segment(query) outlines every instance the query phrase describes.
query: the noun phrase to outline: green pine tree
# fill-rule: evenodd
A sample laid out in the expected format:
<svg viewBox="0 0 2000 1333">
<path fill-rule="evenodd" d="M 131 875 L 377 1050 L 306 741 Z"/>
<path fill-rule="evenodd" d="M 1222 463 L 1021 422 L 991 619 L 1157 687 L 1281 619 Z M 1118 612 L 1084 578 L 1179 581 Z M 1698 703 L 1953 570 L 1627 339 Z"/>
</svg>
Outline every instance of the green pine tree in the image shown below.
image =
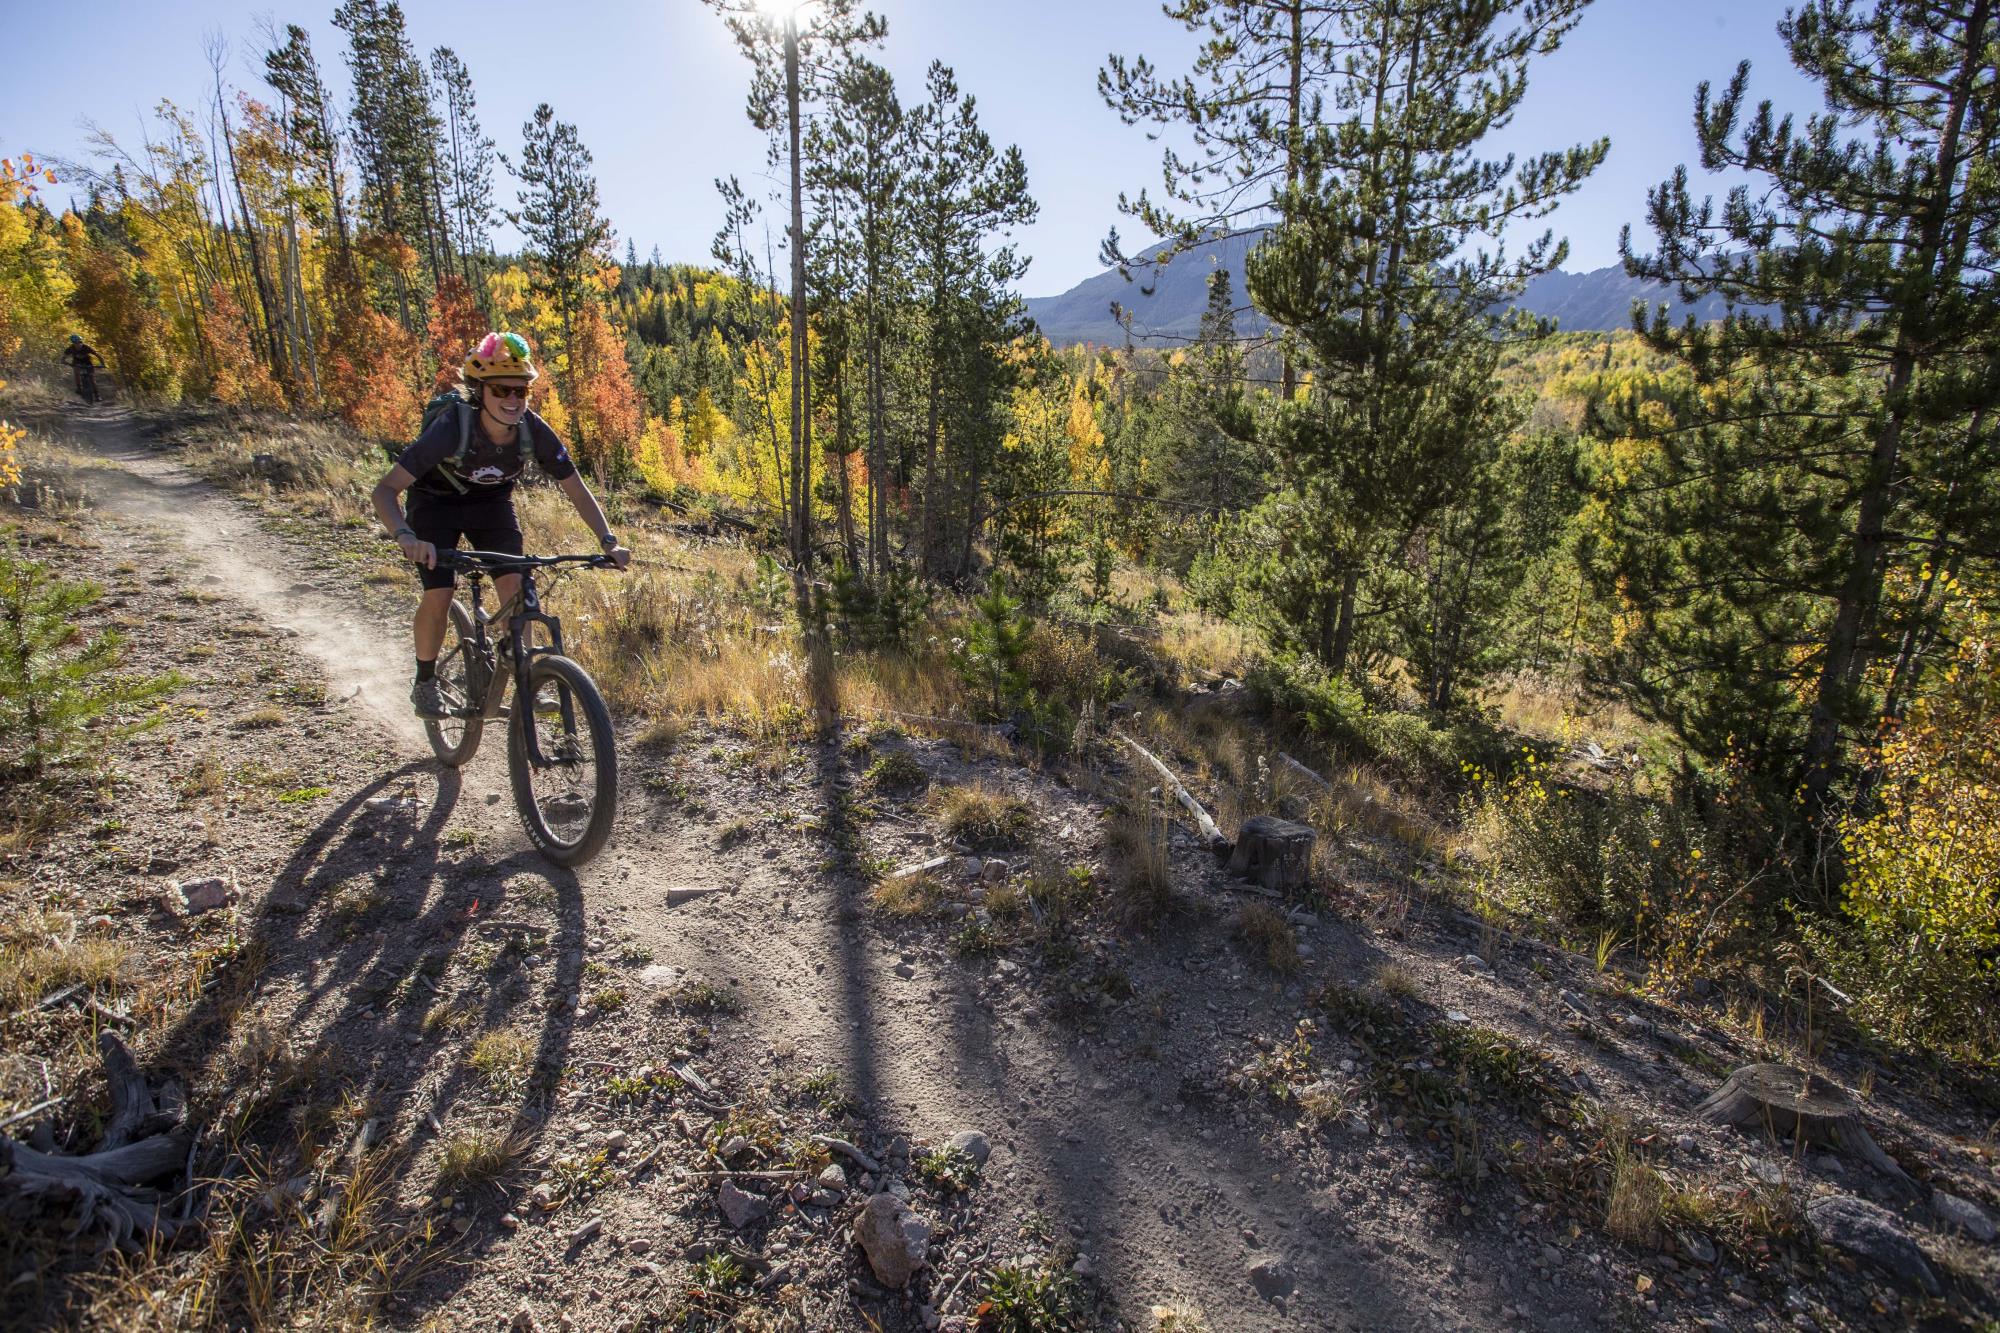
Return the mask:
<svg viewBox="0 0 2000 1333">
<path fill-rule="evenodd" d="M 103 741 L 158 722 L 158 715 L 131 721 L 120 720 L 180 687 L 177 677 L 134 678 L 117 675 L 125 640 L 111 629 L 85 637 L 75 621 L 78 615 L 102 596 L 96 585 L 57 579 L 44 564 L 22 558 L 17 550 L 0 550 L 0 775 L 40 778 L 50 770 L 102 752 Z"/>
<path fill-rule="evenodd" d="M 2000 291 L 1991 279 L 2000 260 L 2000 13 L 1992 0 L 1884 0 L 1866 7 L 1821 0 L 1790 12 L 1778 27 L 1795 65 L 1823 88 L 1828 108 L 1799 124 L 1763 103 L 1746 115 L 1747 62 L 1718 97 L 1703 83 L 1695 99 L 1703 166 L 1750 174 L 1720 206 L 1691 198 L 1685 167 L 1651 193 L 1649 215 L 1660 249 L 1643 257 L 1624 244 L 1628 272 L 1678 284 L 1688 296 L 1722 295 L 1737 312 L 1720 326 L 1672 325 L 1661 310 L 1645 329 L 1648 342 L 1684 363 L 1697 383 L 1672 419 L 1638 417 L 1613 424 L 1645 444 L 1637 469 L 1605 478 L 1613 521 L 1596 566 L 1601 586 L 1620 595 L 1631 626 L 1608 669 L 1703 754 L 1741 750 L 1822 820 L 1885 716 L 1895 714 L 1934 654 L 1950 655 L 1936 633 L 1943 572 L 1992 573 L 2000 524 Z"/>
</svg>

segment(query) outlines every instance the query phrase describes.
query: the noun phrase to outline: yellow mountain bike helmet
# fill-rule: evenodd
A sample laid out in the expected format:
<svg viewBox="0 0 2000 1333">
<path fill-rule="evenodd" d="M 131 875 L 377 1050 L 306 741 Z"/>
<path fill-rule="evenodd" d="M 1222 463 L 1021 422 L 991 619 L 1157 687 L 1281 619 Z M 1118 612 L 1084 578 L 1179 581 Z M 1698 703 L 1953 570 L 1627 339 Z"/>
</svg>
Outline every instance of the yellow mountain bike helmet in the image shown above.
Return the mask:
<svg viewBox="0 0 2000 1333">
<path fill-rule="evenodd" d="M 532 381 L 538 377 L 538 371 L 532 363 L 530 347 L 524 338 L 514 333 L 489 332 L 469 353 L 462 367 L 462 377 L 468 381 L 481 381 L 498 378 L 518 378 Z"/>
</svg>

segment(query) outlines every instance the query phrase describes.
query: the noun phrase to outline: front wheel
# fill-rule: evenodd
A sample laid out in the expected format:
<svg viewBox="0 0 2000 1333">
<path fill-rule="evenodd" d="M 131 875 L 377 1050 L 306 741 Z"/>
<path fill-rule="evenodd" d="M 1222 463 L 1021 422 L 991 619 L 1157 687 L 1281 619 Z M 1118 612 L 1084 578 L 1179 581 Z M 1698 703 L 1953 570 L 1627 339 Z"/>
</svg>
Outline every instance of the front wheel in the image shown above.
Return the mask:
<svg viewBox="0 0 2000 1333">
<path fill-rule="evenodd" d="M 436 672 L 449 716 L 424 720 L 424 728 L 436 756 L 445 765 L 456 768 L 468 763 L 478 748 L 483 731 L 482 699 L 474 699 L 472 661 L 478 650 L 471 615 L 460 600 L 451 601 L 447 633 L 436 663 Z"/>
<path fill-rule="evenodd" d="M 616 814 L 617 756 L 609 711 L 594 683 L 580 665 L 564 656 L 542 655 L 529 664 L 526 698 L 517 695 L 509 722 L 509 762 L 515 802 L 530 839 L 548 859 L 566 868 L 582 865 L 603 849 Z"/>
</svg>

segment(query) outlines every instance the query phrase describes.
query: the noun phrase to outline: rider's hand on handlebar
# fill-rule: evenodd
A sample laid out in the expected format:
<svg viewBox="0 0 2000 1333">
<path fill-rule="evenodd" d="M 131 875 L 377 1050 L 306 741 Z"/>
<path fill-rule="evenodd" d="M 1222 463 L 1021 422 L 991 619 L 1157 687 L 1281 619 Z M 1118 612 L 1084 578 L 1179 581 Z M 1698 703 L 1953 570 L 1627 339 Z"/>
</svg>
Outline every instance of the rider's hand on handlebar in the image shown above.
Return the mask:
<svg viewBox="0 0 2000 1333">
<path fill-rule="evenodd" d="M 611 550 L 607 554 L 614 567 L 623 571 L 630 563 L 632 552 L 621 544 Z"/>
<path fill-rule="evenodd" d="M 434 569 L 436 565 L 436 549 L 433 543 L 423 541 L 412 534 L 406 534 L 398 539 L 399 546 L 406 559 L 427 569 Z"/>
</svg>

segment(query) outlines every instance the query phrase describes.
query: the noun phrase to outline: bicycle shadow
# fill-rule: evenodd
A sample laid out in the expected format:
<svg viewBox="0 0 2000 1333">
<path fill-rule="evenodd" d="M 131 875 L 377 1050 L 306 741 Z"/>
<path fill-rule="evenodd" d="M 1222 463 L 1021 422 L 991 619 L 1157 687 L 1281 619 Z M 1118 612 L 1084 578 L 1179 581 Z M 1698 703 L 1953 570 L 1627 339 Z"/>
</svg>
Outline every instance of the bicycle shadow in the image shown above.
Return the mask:
<svg viewBox="0 0 2000 1333">
<path fill-rule="evenodd" d="M 553 1085 L 570 1045 L 584 954 L 584 914 L 579 880 L 523 845 L 494 856 L 449 847 L 445 834 L 465 791 L 460 773 L 424 759 L 404 764 L 347 792 L 293 850 L 262 895 L 248 894 L 238 961 L 163 1035 L 159 1062 L 215 1097 L 194 1118 L 209 1125 L 195 1188 L 252 1160 L 272 1182 L 360 1159 L 356 1144 L 390 1168 L 397 1209 L 412 1217 L 434 1200 L 411 1192 L 409 1165 L 470 1119 L 495 1127 L 525 1154 L 539 1146 Z M 504 1028 L 519 1034 L 527 1051 L 521 1080 L 466 1110 L 476 1073 L 465 1056 L 479 1034 Z M 554 926 L 535 934 L 534 956 L 494 938 L 510 907 L 522 904 L 553 909 Z M 425 1280 L 428 1296 L 459 1284 L 462 1266 L 445 1264 Z M 405 789 L 424 787 L 434 781 L 431 798 L 406 805 Z M 473 984 L 451 985 L 469 961 L 478 975 Z"/>
</svg>

